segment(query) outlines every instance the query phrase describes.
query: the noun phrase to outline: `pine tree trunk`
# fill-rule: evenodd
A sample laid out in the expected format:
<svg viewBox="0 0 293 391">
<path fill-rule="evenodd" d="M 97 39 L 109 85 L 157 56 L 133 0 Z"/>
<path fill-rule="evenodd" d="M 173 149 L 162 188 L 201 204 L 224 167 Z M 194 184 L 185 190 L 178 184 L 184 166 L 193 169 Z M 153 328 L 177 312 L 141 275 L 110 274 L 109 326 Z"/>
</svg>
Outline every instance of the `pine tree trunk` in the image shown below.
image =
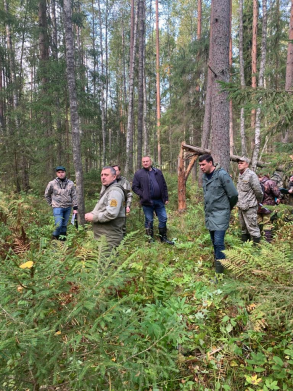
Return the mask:
<svg viewBox="0 0 293 391">
<path fill-rule="evenodd" d="M 75 170 L 78 205 L 80 223 L 85 224 L 84 216 L 85 212 L 83 186 L 83 172 L 81 154 L 81 141 L 80 143 L 81 133 L 79 123 L 78 105 L 77 98 L 76 88 L 74 54 L 74 47 L 72 25 L 72 19 L 71 0 L 64 0 L 63 3 L 64 16 L 65 32 L 66 54 L 66 68 L 68 89 L 70 105 L 70 114 L 72 133 L 72 138 L 73 158 Z"/>
<path fill-rule="evenodd" d="M 102 18 L 101 11 L 100 0 L 98 0 L 99 17 L 100 31 L 99 38 L 100 36 L 100 67 L 101 65 L 100 84 L 101 110 L 102 133 L 102 165 L 105 166 L 106 164 L 106 112 L 105 89 L 104 59 L 103 40 L 103 35 Z"/>
<path fill-rule="evenodd" d="M 226 171 L 229 171 L 230 159 L 230 154 L 229 147 L 230 143 L 229 136 L 229 108 L 228 93 L 222 90 L 218 82 L 219 81 L 229 82 L 229 62 L 230 20 L 230 0 L 215 0 L 212 4 L 212 47 L 213 51 L 212 60 L 212 87 L 213 91 L 212 96 L 212 139 L 211 150 L 215 162 L 220 164 Z"/>
</svg>

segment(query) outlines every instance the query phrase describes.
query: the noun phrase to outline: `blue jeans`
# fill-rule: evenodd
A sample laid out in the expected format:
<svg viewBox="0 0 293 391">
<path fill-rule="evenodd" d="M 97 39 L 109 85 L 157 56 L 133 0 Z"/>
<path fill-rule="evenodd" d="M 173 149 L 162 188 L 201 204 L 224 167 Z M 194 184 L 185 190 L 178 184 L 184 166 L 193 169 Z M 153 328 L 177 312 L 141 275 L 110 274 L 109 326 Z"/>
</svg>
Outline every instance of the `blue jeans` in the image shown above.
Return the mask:
<svg viewBox="0 0 293 391">
<path fill-rule="evenodd" d="M 145 228 L 148 228 L 153 229 L 154 211 L 157 216 L 159 221 L 159 228 L 164 228 L 166 227 L 167 217 L 165 206 L 162 200 L 160 200 L 154 199 L 156 200 L 152 200 L 152 205 L 150 206 L 143 206 L 143 209 L 145 217 Z"/>
<path fill-rule="evenodd" d="M 71 211 L 72 207 L 64 208 L 59 208 L 55 207 L 54 209 L 53 207 L 53 212 L 55 223 L 55 229 L 53 233 L 53 236 L 66 235 L 67 230 L 67 226 Z"/>
<path fill-rule="evenodd" d="M 210 234 L 214 249 L 215 257 L 217 259 L 225 259 L 225 254 L 221 251 L 225 250 L 224 239 L 226 230 L 222 231 L 218 230 L 216 231 L 210 231 Z"/>
</svg>

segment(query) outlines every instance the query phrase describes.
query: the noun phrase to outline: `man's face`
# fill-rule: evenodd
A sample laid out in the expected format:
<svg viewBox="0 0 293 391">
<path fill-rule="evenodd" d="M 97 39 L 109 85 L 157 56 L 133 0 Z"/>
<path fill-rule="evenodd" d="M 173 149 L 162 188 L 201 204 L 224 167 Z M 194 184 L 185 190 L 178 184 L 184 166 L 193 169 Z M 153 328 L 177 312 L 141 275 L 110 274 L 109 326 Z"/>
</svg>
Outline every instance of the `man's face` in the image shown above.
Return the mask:
<svg viewBox="0 0 293 391">
<path fill-rule="evenodd" d="M 239 160 L 241 161 L 238 161 L 238 168 L 240 172 L 243 172 L 247 167 L 248 169 L 249 164 L 247 162 L 243 161 Z"/>
<path fill-rule="evenodd" d="M 118 166 L 117 166 L 112 167 L 115 169 L 116 173 L 116 177 L 119 178 L 121 173 L 121 171 L 120 171 Z"/>
<path fill-rule="evenodd" d="M 66 175 L 66 172 L 62 170 L 58 170 L 56 173 L 57 177 L 60 179 L 64 179 Z"/>
<path fill-rule="evenodd" d="M 104 186 L 108 186 L 109 185 L 116 179 L 116 175 L 112 174 L 110 169 L 103 169 L 101 173 L 101 181 Z"/>
<path fill-rule="evenodd" d="M 290 178 L 290 182 L 293 182 L 293 174 Z"/>
<path fill-rule="evenodd" d="M 205 160 L 201 161 L 203 162 L 199 162 L 199 165 L 202 172 L 206 174 L 210 174 L 214 169 L 213 162 L 211 161 L 212 162 L 208 162 Z"/>
<path fill-rule="evenodd" d="M 150 158 L 148 157 L 143 157 L 142 160 L 142 164 L 143 168 L 148 169 L 150 169 L 152 162 Z"/>
</svg>

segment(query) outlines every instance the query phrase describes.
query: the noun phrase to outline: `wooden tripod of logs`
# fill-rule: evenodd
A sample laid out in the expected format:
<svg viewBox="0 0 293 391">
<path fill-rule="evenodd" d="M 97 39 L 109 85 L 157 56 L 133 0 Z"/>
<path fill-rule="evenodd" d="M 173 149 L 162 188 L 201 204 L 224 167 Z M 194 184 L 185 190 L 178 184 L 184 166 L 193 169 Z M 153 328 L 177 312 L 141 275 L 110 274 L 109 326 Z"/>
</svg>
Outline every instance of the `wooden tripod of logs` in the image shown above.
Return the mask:
<svg viewBox="0 0 293 391">
<path fill-rule="evenodd" d="M 189 175 L 197 159 L 200 155 L 207 154 L 211 154 L 210 150 L 192 146 L 186 144 L 182 141 L 180 151 L 178 159 L 178 211 L 183 213 L 186 209 L 186 183 Z M 236 155 L 230 155 L 230 160 L 236 162 L 241 157 Z M 262 162 L 258 162 L 257 165 L 259 167 L 263 167 L 266 165 Z M 185 161 L 189 160 L 189 163 L 186 169 L 185 168 L 186 166 Z"/>
</svg>

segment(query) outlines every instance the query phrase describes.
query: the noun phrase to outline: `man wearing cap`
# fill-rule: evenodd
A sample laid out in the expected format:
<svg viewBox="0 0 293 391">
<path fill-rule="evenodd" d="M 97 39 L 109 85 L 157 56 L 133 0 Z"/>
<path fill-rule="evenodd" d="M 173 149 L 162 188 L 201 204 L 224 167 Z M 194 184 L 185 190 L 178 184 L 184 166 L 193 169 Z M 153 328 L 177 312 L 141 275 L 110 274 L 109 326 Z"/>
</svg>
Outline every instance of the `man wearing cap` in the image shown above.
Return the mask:
<svg viewBox="0 0 293 391">
<path fill-rule="evenodd" d="M 239 173 L 237 186 L 238 196 L 238 204 L 237 202 L 240 223 L 242 234 L 242 241 L 245 242 L 252 239 L 255 244 L 260 242 L 261 235 L 257 220 L 257 216 L 258 204 L 262 202 L 263 194 L 258 178 L 254 171 L 250 170 L 249 165 L 250 161 L 245 155 L 237 160 L 238 164 Z"/>
<path fill-rule="evenodd" d="M 123 238 L 123 229 L 125 222 L 125 193 L 123 187 L 117 182 L 115 169 L 111 166 L 107 166 L 102 169 L 101 176 L 101 181 L 104 189 L 102 193 L 100 193 L 100 198 L 93 211 L 85 214 L 85 221 L 93 223 L 94 238 L 98 240 L 101 236 L 105 236 L 110 249 L 118 246 Z"/>
<path fill-rule="evenodd" d="M 64 166 L 59 166 L 55 168 L 57 177 L 53 180 L 49 182 L 46 188 L 45 193 L 45 197 L 47 202 L 53 209 L 53 213 L 55 221 L 55 229 L 52 236 L 53 239 L 66 240 L 65 236 L 67 232 L 67 225 L 70 215 L 73 206 L 73 213 L 76 214 L 78 209 L 77 202 L 76 192 L 74 184 L 72 181 L 66 178 L 66 170 Z"/>
</svg>

